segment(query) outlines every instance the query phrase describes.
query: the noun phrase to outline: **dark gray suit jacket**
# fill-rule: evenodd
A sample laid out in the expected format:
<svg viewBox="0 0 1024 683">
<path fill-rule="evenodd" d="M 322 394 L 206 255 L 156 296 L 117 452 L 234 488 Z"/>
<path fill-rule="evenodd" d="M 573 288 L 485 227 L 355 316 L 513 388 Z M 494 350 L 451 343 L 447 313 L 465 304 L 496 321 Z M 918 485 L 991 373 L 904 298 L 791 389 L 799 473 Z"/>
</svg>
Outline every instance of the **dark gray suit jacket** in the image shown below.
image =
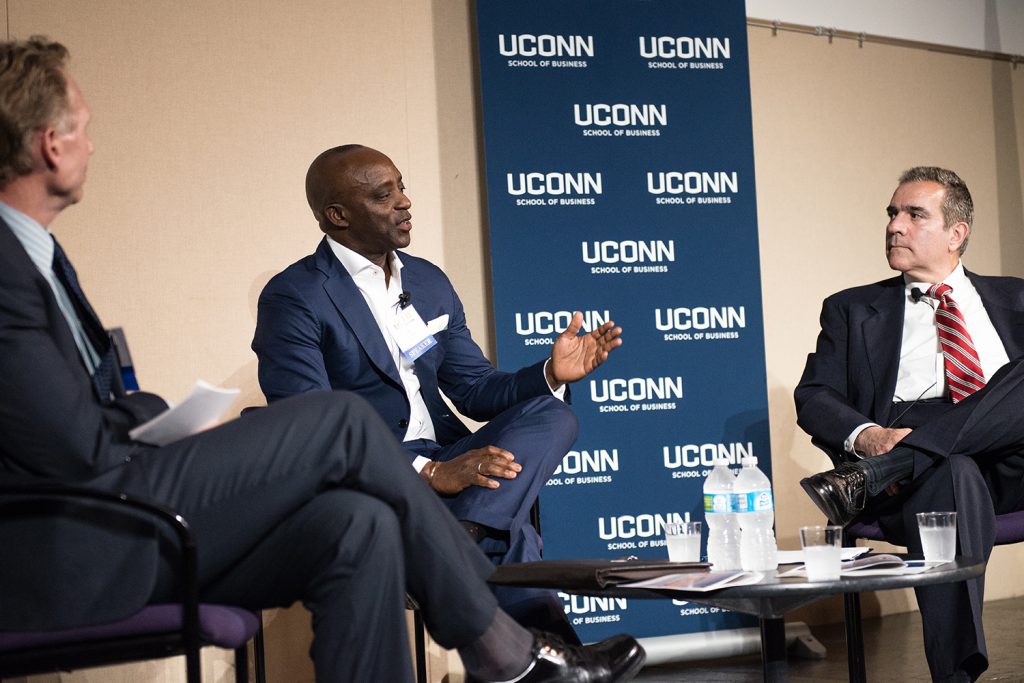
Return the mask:
<svg viewBox="0 0 1024 683">
<path fill-rule="evenodd" d="M 103 490 L 147 496 L 149 489 L 143 471 L 130 460 L 139 450 L 149 448 L 129 441 L 128 430 L 166 408 L 162 398 L 140 392 L 102 404 L 81 360 L 74 339 L 49 286 L 5 222 L 0 219 L 0 485 L 18 485 L 26 482 L 76 484 Z M 52 628 L 117 618 L 140 608 L 150 596 L 156 571 L 156 545 L 150 540 L 127 533 L 122 539 L 80 519 L 73 524 L 52 524 L 39 519 L 0 528 L 0 549 L 12 542 L 33 544 L 36 560 L 31 568 L 0 560 L 0 629 L 35 627 Z M 40 596 L 8 589 L 27 578 L 39 586 L 63 586 L 53 605 L 42 604 Z M 88 554 L 88 568 L 67 565 L 60 550 L 73 545 Z M 18 539 L 3 538 L 4 529 Z"/>
</svg>

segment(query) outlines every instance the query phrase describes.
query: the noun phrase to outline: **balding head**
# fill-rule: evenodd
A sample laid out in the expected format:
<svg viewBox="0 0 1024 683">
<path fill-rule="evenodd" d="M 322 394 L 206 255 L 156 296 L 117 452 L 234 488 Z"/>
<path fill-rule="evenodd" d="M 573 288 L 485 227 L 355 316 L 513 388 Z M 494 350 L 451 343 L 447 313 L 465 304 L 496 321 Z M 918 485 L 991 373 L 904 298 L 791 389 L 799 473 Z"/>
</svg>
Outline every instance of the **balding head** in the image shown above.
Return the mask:
<svg viewBox="0 0 1024 683">
<path fill-rule="evenodd" d="M 311 164 L 306 179 L 307 200 L 322 231 L 335 241 L 383 267 L 391 251 L 408 246 L 411 238 L 411 202 L 406 195 L 402 176 L 389 157 L 378 151 L 361 145 L 345 145 L 324 151 Z"/>
<path fill-rule="evenodd" d="M 335 228 L 325 215 L 325 208 L 332 204 L 341 203 L 344 189 L 339 182 L 347 168 L 346 156 L 351 152 L 371 149 L 359 144 L 347 144 L 326 150 L 317 156 L 311 164 L 307 172 L 305 183 L 307 201 L 320 227 L 325 233 Z"/>
</svg>

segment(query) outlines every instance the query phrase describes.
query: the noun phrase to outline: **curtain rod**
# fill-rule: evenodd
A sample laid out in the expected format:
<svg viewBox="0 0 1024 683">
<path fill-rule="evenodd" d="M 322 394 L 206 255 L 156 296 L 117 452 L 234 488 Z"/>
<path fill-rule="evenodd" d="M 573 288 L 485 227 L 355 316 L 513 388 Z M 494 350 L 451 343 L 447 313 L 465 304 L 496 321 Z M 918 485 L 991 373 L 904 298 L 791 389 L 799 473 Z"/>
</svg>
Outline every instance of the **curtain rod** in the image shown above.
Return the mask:
<svg viewBox="0 0 1024 683">
<path fill-rule="evenodd" d="M 895 38 L 859 32 L 855 32 L 820 26 L 815 26 L 747 17 L 747 26 L 770 29 L 774 37 L 778 31 L 783 31 L 827 37 L 830 43 L 835 38 L 857 41 L 861 48 L 865 42 L 932 51 L 948 54 L 1010 62 L 1015 69 L 1019 63 L 1024 63 L 1024 56 L 992 51 L 980 50 L 905 39 Z"/>
</svg>

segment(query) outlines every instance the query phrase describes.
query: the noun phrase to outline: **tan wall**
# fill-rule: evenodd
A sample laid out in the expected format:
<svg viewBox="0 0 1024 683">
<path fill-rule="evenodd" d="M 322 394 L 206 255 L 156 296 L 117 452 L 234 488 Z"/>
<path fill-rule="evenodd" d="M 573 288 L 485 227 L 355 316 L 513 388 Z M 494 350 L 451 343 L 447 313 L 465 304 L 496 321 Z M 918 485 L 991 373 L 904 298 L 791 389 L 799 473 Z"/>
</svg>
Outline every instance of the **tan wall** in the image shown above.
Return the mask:
<svg viewBox="0 0 1024 683">
<path fill-rule="evenodd" d="M 84 203 L 67 211 L 55 224 L 105 322 L 126 327 L 143 384 L 173 399 L 182 396 L 196 377 L 244 389 L 239 405 L 260 402 L 250 342 L 257 294 L 270 275 L 313 249 L 319 234 L 303 200 L 302 179 L 311 157 L 328 146 L 356 141 L 386 150 L 404 172 L 414 204 L 414 252 L 446 266 L 466 304 L 468 320 L 485 349 L 492 348 L 477 87 L 469 2 L 448 0 L 300 0 L 152 0 L 132 4 L 116 0 L 10 0 L 0 7 L 0 27 L 7 11 L 13 38 L 43 32 L 66 43 L 73 52 L 72 68 L 95 114 L 91 130 L 97 146 Z M 780 546 L 796 547 L 795 528 L 818 517 L 795 481 L 825 466 L 825 460 L 795 426 L 791 394 L 817 330 L 819 301 L 831 291 L 888 275 L 882 253 L 883 209 L 902 169 L 920 163 L 947 165 L 959 170 L 974 190 L 979 216 L 966 264 L 979 272 L 1024 275 L 1021 159 L 1024 154 L 1024 70 L 982 60 L 822 39 L 750 29 L 751 67 L 769 394 Z M 305 615 L 295 609 L 274 615 L 269 631 L 272 681 L 308 680 Z M 1010 568 L 1024 558 L 1024 549 L 997 549 L 989 572 L 989 597 L 1021 594 Z M 155 665 L 65 680 L 177 681 L 173 666 Z M 911 609 L 914 602 L 902 593 L 880 596 L 887 610 Z M 840 619 L 834 603 L 802 615 L 811 621 Z M 228 680 L 227 664 L 220 662 L 218 680 Z"/>
</svg>

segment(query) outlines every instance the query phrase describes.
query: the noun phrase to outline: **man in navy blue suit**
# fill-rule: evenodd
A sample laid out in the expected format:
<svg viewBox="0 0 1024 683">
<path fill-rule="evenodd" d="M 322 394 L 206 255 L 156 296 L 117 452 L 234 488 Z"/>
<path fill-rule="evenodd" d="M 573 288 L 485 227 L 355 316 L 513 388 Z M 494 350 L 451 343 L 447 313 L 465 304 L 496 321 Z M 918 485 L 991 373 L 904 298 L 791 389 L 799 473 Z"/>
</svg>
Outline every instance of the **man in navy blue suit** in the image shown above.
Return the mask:
<svg viewBox="0 0 1024 683">
<path fill-rule="evenodd" d="M 578 313 L 553 345 L 550 358 L 512 373 L 497 371 L 471 337 L 460 300 L 445 274 L 431 262 L 397 251 L 411 244 L 411 206 L 400 172 L 385 154 L 360 145 L 347 145 L 326 150 L 313 161 L 306 176 L 307 199 L 324 237 L 315 253 L 299 261 L 272 279 L 260 296 L 253 348 L 259 358 L 259 380 L 269 402 L 304 392 L 325 389 L 345 389 L 365 397 L 407 448 L 410 462 L 496 563 L 540 560 L 540 539 L 529 522 L 529 512 L 540 490 L 576 439 L 578 423 L 568 405 L 568 383 L 582 379 L 621 344 L 620 329 L 611 322 L 580 336 L 582 316 Z M 503 607 L 526 624 L 560 625 L 563 634 L 571 631 L 553 594 L 518 589 L 498 595 Z M 463 415 L 488 424 L 472 434 L 441 399 L 442 391 Z"/>
<path fill-rule="evenodd" d="M 973 201 L 965 183 L 954 171 L 935 167 L 917 167 L 904 172 L 887 207 L 886 258 L 897 277 L 839 292 L 823 302 L 820 336 L 795 393 L 798 424 L 838 463 L 838 468 L 806 478 L 800 483 L 826 517 L 844 526 L 856 518 L 879 521 L 888 538 L 918 554 L 922 550 L 914 513 L 934 510 L 957 511 L 959 555 L 987 559 L 994 543 L 994 514 L 1024 509 L 1024 429 L 1020 429 L 1020 409 L 1024 396 L 1024 279 L 979 275 L 966 270 L 960 260 L 972 231 Z M 915 589 L 924 624 L 925 650 L 934 680 L 963 681 L 976 679 L 988 666 L 982 621 L 983 577 L 972 581 Z"/>
</svg>

